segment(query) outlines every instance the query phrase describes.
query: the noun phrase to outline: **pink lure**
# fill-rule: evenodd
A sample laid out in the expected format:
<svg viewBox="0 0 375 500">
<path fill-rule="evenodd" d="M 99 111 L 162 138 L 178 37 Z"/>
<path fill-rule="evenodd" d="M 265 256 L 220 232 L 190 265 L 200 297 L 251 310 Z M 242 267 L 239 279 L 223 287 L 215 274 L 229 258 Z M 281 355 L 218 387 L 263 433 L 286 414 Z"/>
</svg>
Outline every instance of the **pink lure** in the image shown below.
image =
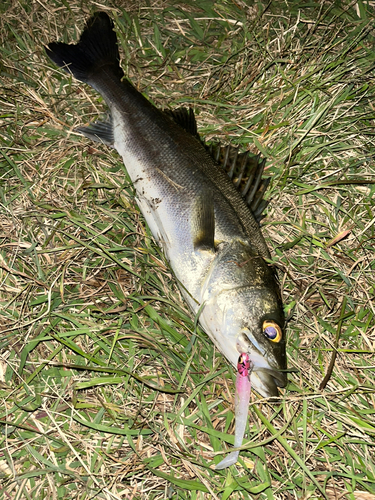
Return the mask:
<svg viewBox="0 0 375 500">
<path fill-rule="evenodd" d="M 235 404 L 235 410 L 236 422 L 234 448 L 241 447 L 246 426 L 251 389 L 250 375 L 252 368 L 252 364 L 249 355 L 246 353 L 242 353 L 239 357 L 237 368 Z M 239 455 L 239 451 L 233 451 L 220 462 L 216 465 L 215 469 L 220 470 L 236 463 Z"/>
<path fill-rule="evenodd" d="M 248 377 L 251 371 L 251 363 L 249 355 L 246 353 L 242 353 L 239 358 L 237 365 L 237 369 L 239 374 L 243 377 Z"/>
</svg>

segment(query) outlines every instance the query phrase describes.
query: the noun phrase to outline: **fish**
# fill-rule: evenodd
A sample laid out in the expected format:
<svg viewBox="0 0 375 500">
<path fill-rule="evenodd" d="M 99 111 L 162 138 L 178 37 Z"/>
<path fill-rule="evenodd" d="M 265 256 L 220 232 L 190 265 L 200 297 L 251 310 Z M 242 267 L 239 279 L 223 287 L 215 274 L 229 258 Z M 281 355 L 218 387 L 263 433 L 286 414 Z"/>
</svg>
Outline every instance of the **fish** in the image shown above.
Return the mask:
<svg viewBox="0 0 375 500">
<path fill-rule="evenodd" d="M 115 148 L 122 158 L 135 190 L 137 203 L 156 241 L 164 252 L 186 302 L 204 330 L 218 349 L 237 370 L 236 395 L 236 429 L 235 446 L 239 446 L 244 436 L 251 388 L 264 397 L 279 397 L 279 389 L 287 385 L 287 377 L 285 319 L 279 281 L 274 267 L 269 264 L 271 256 L 260 227 L 260 221 L 265 203 L 263 195 L 268 183 L 262 177 L 264 162 L 258 158 L 250 160 L 248 153 L 239 153 L 235 147 L 208 146 L 199 137 L 194 113 L 190 109 L 162 110 L 153 105 L 125 76 L 121 68 L 117 39 L 113 22 L 105 12 L 96 12 L 87 22 L 77 44 L 51 42 L 45 49 L 48 56 L 53 62 L 80 81 L 89 85 L 102 95 L 110 111 L 109 119 L 77 128 L 78 132 L 94 141 L 101 142 Z M 238 453 L 234 451 L 215 467 L 219 470 L 237 462 Z M 251 173 L 247 174 L 247 163 L 252 163 Z M 220 160 L 225 168 L 219 166 Z"/>
</svg>

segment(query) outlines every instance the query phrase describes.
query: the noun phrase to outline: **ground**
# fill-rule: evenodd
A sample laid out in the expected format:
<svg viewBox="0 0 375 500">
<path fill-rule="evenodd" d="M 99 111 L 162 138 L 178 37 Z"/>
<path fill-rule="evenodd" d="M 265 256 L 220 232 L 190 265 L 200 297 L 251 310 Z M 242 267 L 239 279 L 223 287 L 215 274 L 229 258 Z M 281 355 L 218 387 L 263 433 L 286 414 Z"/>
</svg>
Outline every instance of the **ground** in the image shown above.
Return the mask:
<svg viewBox="0 0 375 500">
<path fill-rule="evenodd" d="M 316 498 L 375 499 L 374 420 L 375 275 L 374 268 L 375 145 L 374 140 L 374 2 L 273 3 L 236 1 L 166 2 L 8 1 L 1 4 L 0 176 L 0 394 L 2 401 L 0 451 L 1 491 L 3 498 L 31 499 L 250 498 L 273 499 Z M 134 85 L 160 108 L 193 107 L 201 137 L 232 144 L 267 158 L 265 175 L 271 177 L 267 215 L 261 224 L 280 277 L 287 319 L 289 382 L 279 402 L 271 403 L 253 393 L 244 448 L 236 467 L 216 473 L 213 468 L 234 441 L 234 372 L 197 324 L 183 301 L 170 270 L 138 210 L 126 170 L 115 151 L 81 137 L 74 129 L 107 113 L 100 95 L 56 68 L 46 57 L 42 46 L 52 41 L 76 42 L 88 16 L 103 9 L 116 21 L 123 69 Z"/>
</svg>

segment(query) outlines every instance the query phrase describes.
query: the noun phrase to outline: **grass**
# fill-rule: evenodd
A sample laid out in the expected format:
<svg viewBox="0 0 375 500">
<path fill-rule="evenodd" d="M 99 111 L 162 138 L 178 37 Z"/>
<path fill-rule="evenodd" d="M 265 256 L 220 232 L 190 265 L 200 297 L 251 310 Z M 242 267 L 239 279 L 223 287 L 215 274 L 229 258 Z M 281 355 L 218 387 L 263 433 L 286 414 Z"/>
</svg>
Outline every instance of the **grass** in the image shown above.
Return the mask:
<svg viewBox="0 0 375 500">
<path fill-rule="evenodd" d="M 1 15 L 0 242 L 0 372 L 1 420 L 0 453 L 1 497 L 5 499 L 165 499 L 239 499 L 340 498 L 361 500 L 375 498 L 375 416 L 374 376 L 375 317 L 374 222 L 375 188 L 374 97 L 374 9 L 371 2 L 334 3 L 265 2 L 196 2 L 105 3 L 42 1 L 34 2 L 4 2 Z M 238 465 L 216 473 L 211 466 L 222 458 L 221 451 L 233 443 L 234 371 L 192 319 L 160 250 L 156 246 L 134 201 L 134 192 L 117 153 L 74 134 L 73 129 L 106 112 L 101 96 L 54 68 L 45 57 L 42 46 L 52 40 L 75 41 L 91 12 L 105 8 L 116 19 L 124 69 L 135 85 L 158 106 L 193 106 L 202 137 L 234 143 L 267 157 L 267 172 L 272 178 L 268 211 L 263 230 L 280 273 L 288 322 L 288 363 L 295 371 L 279 405 L 252 396 L 247 436 Z"/>
</svg>

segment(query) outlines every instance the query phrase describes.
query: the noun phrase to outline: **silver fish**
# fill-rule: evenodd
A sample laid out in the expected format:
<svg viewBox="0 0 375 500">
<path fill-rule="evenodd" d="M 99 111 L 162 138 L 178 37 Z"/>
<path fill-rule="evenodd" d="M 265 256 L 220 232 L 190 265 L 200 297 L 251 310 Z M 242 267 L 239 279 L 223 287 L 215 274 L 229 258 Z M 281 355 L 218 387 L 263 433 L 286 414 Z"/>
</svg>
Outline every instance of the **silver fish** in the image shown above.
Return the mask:
<svg viewBox="0 0 375 500">
<path fill-rule="evenodd" d="M 53 62 L 98 91 L 106 101 L 111 113 L 110 121 L 94 123 L 78 129 L 83 135 L 114 147 L 122 157 L 136 191 L 137 202 L 156 240 L 165 253 L 186 301 L 194 314 L 199 315 L 199 322 L 216 346 L 233 365 L 237 366 L 239 355 L 247 354 L 253 368 L 247 372 L 248 384 L 265 397 L 278 396 L 278 388 L 286 385 L 285 321 L 280 291 L 275 271 L 266 261 L 270 255 L 257 221 L 245 200 L 225 171 L 220 168 L 188 124 L 196 121 L 189 111 L 163 112 L 154 106 L 126 80 L 120 67 L 117 41 L 112 22 L 107 14 L 99 12 L 90 18 L 77 45 L 51 42 L 45 50 Z"/>
</svg>

